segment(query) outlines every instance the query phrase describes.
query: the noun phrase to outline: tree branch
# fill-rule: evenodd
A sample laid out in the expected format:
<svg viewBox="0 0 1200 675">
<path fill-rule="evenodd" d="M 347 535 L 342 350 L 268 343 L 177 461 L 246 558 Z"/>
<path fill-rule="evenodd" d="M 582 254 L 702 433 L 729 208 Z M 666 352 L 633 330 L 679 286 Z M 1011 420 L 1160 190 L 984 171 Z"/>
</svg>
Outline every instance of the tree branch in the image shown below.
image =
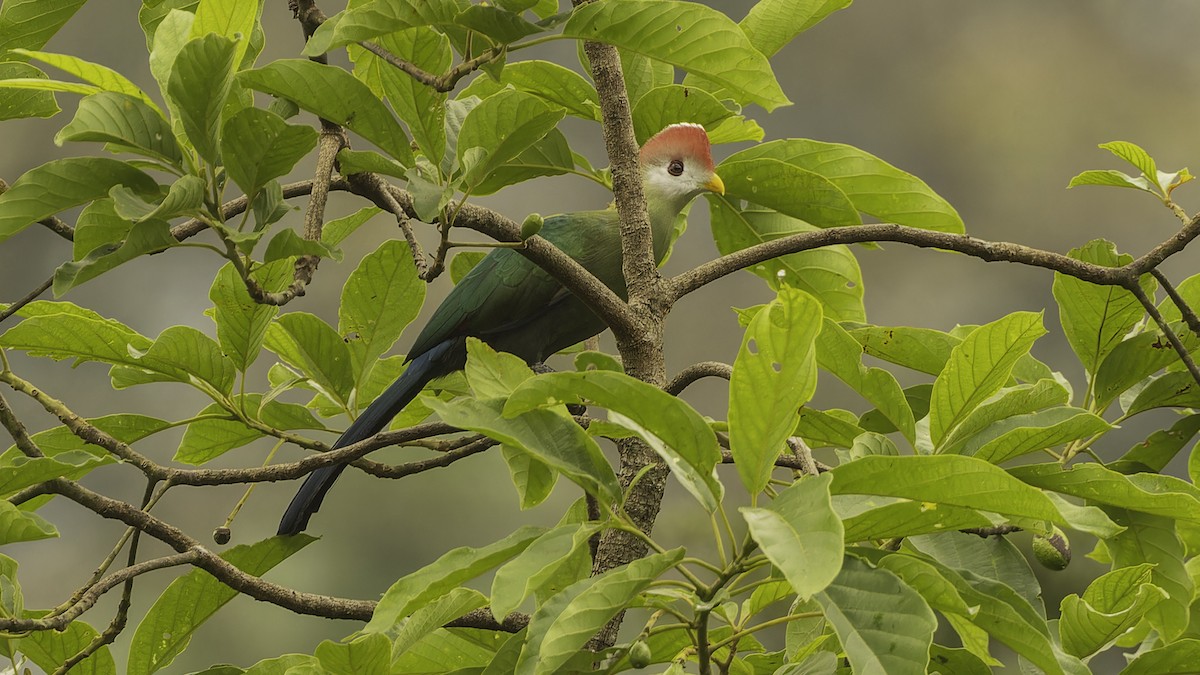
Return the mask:
<svg viewBox="0 0 1200 675">
<path fill-rule="evenodd" d="M 64 630 L 68 625 L 98 602 L 106 592 L 142 574 L 157 570 L 181 565 L 194 564 L 200 557 L 199 551 L 190 549 L 183 552 L 146 561 L 126 567 L 105 577 L 94 584 L 76 601 L 66 611 L 44 618 L 0 618 L 0 631 Z"/>
<path fill-rule="evenodd" d="M 1183 319 L 1186 323 L 1191 331 L 1198 337 L 1200 337 L 1200 319 L 1187 301 L 1181 296 L 1176 288 L 1162 272 L 1158 268 L 1154 268 L 1150 272 L 1153 277 L 1159 282 L 1168 296 L 1179 310 Z"/>
<path fill-rule="evenodd" d="M 300 592 L 266 581 L 242 571 L 202 546 L 199 542 L 177 528 L 126 503 L 106 497 L 65 479 L 57 478 L 49 482 L 51 491 L 75 502 L 104 518 L 117 520 L 136 528 L 161 541 L 180 553 L 192 551 L 195 557 L 191 564 L 206 571 L 233 590 L 298 613 L 325 617 L 366 621 L 371 617 L 375 604 L 371 601 L 346 599 Z M 4 620 L 0 620 L 0 630 L 4 630 Z"/>
<path fill-rule="evenodd" d="M 56 216 L 51 215 L 37 222 L 67 241 L 74 241 L 74 229 L 72 226 Z"/>
<path fill-rule="evenodd" d="M 495 60 L 505 52 L 504 46 L 495 46 L 487 49 L 479 55 L 463 62 L 441 75 L 435 75 L 424 70 L 412 63 L 395 55 L 375 42 L 362 41 L 357 44 L 389 64 L 397 68 L 418 82 L 442 93 L 452 91 L 461 79 L 483 66 Z"/>
<path fill-rule="evenodd" d="M 717 377 L 727 380 L 731 379 L 732 369 L 730 365 L 714 361 L 706 361 L 693 364 L 684 369 L 671 380 L 664 389 L 669 394 L 677 396 L 689 386 L 700 379 L 708 377 Z"/>
</svg>

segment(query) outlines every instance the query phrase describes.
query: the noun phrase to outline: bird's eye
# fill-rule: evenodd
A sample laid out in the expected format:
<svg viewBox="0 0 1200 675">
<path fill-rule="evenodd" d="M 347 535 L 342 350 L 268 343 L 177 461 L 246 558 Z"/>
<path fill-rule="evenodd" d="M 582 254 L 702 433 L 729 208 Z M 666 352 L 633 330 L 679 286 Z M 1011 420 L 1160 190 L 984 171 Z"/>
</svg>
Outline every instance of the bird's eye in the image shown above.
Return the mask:
<svg viewBox="0 0 1200 675">
<path fill-rule="evenodd" d="M 680 176 L 684 171 L 684 165 L 681 160 L 675 159 L 670 162 L 668 166 L 668 172 L 673 176 Z"/>
</svg>

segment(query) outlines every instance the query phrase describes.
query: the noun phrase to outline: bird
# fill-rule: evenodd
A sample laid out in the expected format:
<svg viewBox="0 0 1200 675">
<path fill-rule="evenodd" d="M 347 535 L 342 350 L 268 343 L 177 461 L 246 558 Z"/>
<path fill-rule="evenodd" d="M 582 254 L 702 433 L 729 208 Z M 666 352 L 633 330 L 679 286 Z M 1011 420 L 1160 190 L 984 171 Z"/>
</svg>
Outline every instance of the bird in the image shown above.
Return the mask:
<svg viewBox="0 0 1200 675">
<path fill-rule="evenodd" d="M 406 355 L 407 369 L 353 421 L 332 446 L 335 450 L 377 434 L 433 379 L 453 373 L 466 365 L 466 338 L 476 337 L 495 349 L 513 354 L 536 365 L 555 353 L 602 332 L 607 327 L 603 320 L 544 270 L 513 248 L 495 248 L 461 279 L 435 311 Z M 639 163 L 652 233 L 654 258 L 660 264 L 669 246 L 677 217 L 694 198 L 705 192 L 724 194 L 724 185 L 714 168 L 708 136 L 701 124 L 679 123 L 668 126 L 647 140 L 639 150 Z M 620 222 L 615 208 L 571 213 L 546 217 L 539 234 L 574 259 L 624 300 L 627 296 L 622 267 Z M 346 464 L 334 464 L 317 469 L 306 478 L 287 508 L 277 529 L 281 536 L 302 532 Z"/>
</svg>

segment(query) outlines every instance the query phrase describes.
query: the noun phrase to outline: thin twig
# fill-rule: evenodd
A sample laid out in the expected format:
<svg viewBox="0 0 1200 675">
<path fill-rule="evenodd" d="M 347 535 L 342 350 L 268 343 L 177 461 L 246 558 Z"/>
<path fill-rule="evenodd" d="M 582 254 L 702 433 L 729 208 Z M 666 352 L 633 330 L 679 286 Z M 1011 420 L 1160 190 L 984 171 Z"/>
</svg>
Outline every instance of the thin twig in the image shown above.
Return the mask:
<svg viewBox="0 0 1200 675">
<path fill-rule="evenodd" d="M 1135 296 L 1168 339 L 1196 383 L 1200 386 L 1200 369 L 1190 355 L 1189 351 L 1169 324 L 1158 310 L 1153 301 L 1145 292 L 1137 282 L 1125 286 Z"/>
<path fill-rule="evenodd" d="M 25 296 L 11 304 L 0 312 L 0 322 L 2 322 L 35 300 L 53 285 L 54 276 L 52 275 Z"/>
<path fill-rule="evenodd" d="M 422 280 L 429 281 L 431 277 L 427 260 L 422 248 L 411 228 L 409 220 L 409 213 L 404 209 L 390 190 L 388 183 L 375 173 L 360 173 L 349 176 L 347 180 L 359 190 L 358 194 L 366 196 L 373 201 L 384 204 L 383 208 L 394 215 L 409 247 L 418 275 Z"/>
<path fill-rule="evenodd" d="M 0 631 L 61 630 L 93 606 L 109 590 L 141 574 L 170 567 L 195 563 L 202 557 L 198 550 L 185 550 L 183 552 L 150 560 L 124 568 L 105 577 L 95 584 L 73 605 L 66 611 L 48 618 L 0 618 Z M 133 508 L 126 504 L 122 505 Z"/>
<path fill-rule="evenodd" d="M 1150 272 L 1163 288 L 1168 296 L 1179 310 L 1183 319 L 1191 330 L 1196 336 L 1200 337 L 1200 319 L 1187 301 L 1181 296 L 1176 288 L 1159 268 L 1154 268 Z"/>
</svg>

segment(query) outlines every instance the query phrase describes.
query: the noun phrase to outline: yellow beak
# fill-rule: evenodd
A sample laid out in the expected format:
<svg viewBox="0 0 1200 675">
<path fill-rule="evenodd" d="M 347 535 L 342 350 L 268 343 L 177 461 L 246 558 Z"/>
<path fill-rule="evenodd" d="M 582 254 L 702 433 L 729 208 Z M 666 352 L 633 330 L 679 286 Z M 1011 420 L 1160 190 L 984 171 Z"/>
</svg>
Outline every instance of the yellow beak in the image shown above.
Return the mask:
<svg viewBox="0 0 1200 675">
<path fill-rule="evenodd" d="M 719 176 L 715 173 L 711 176 L 710 180 L 703 185 L 704 188 L 720 195 L 725 195 L 725 185 Z"/>
</svg>

